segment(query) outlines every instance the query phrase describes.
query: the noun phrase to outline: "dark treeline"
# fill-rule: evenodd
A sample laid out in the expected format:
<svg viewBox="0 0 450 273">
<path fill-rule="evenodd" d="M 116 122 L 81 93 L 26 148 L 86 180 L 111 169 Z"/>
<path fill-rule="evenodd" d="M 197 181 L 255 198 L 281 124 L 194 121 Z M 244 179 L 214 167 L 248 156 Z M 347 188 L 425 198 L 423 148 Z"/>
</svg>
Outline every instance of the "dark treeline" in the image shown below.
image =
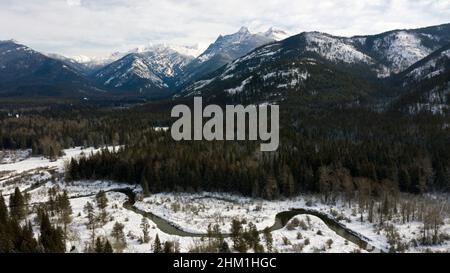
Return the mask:
<svg viewBox="0 0 450 273">
<path fill-rule="evenodd" d="M 0 148 L 32 148 L 35 154 L 43 154 L 54 158 L 65 148 L 76 146 L 96 146 L 123 144 L 126 148 L 117 153 L 107 152 L 78 161 L 72 161 L 67 172 L 68 179 L 111 179 L 128 183 L 140 183 L 150 192 L 177 190 L 182 191 L 195 191 L 199 190 L 237 192 L 245 195 L 272 198 L 295 195 L 301 192 L 341 192 L 355 190 L 362 183 L 369 184 L 374 193 L 387 186 L 402 192 L 420 193 L 428 191 L 449 191 L 450 184 L 450 117 L 424 113 L 409 115 L 398 112 L 385 112 L 381 113 L 363 108 L 345 107 L 322 108 L 305 107 L 306 103 L 296 96 L 280 105 L 281 115 L 280 147 L 276 153 L 261 153 L 257 142 L 174 142 L 169 133 L 153 132 L 152 126 L 170 125 L 170 104 L 148 104 L 136 107 L 120 106 L 75 105 L 65 104 L 43 107 L 17 108 L 18 119 L 9 107 L 0 112 Z"/>
<path fill-rule="evenodd" d="M 125 148 L 116 153 L 106 151 L 100 154 L 70 162 L 67 174 L 67 179 L 110 179 L 130 183 L 140 183 L 146 192 L 174 191 L 196 191 L 200 190 L 234 192 L 250 196 L 269 198 L 294 195 L 303 192 L 321 192 L 327 198 L 337 192 L 351 192 L 363 188 L 369 188 L 372 194 L 378 195 L 386 189 L 405 192 L 418 193 L 437 190 L 448 191 L 450 184 L 450 135 L 448 127 L 449 118 L 424 114 L 409 116 L 398 113 L 378 113 L 362 109 L 339 109 L 312 113 L 313 112 L 288 111 L 289 119 L 282 117 L 281 144 L 277 153 L 259 153 L 259 144 L 255 142 L 174 142 L 169 133 L 156 133 L 148 130 L 137 132 L 133 138 L 127 139 Z"/>
<path fill-rule="evenodd" d="M 33 155 L 44 155 L 50 158 L 54 159 L 62 155 L 62 149 L 78 146 L 97 146 L 123 144 L 128 138 L 132 137 L 132 132 L 139 130 L 145 130 L 164 121 L 167 115 L 153 113 L 151 105 L 144 109 L 130 111 L 128 105 L 122 106 L 98 105 L 94 104 L 66 103 L 44 105 L 27 102 L 23 105 L 4 105 L 0 103 L 0 149 L 32 149 Z"/>
<path fill-rule="evenodd" d="M 0 253 L 35 253 L 39 252 L 48 253 L 60 253 L 65 252 L 64 237 L 64 233 L 61 227 L 57 227 L 51 224 L 50 217 L 45 210 L 39 210 L 37 219 L 39 226 L 40 234 L 36 240 L 34 233 L 32 223 L 26 218 L 29 214 L 29 196 L 20 192 L 17 187 L 12 195 L 11 193 L 8 208 L 2 195 L 0 193 Z"/>
</svg>

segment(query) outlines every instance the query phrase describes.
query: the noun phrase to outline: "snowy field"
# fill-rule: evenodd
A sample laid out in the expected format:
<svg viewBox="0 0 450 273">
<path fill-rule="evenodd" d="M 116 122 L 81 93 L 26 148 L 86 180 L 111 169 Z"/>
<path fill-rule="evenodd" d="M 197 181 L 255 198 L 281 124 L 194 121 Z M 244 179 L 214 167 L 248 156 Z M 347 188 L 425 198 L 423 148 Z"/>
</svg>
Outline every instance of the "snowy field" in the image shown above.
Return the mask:
<svg viewBox="0 0 450 273">
<path fill-rule="evenodd" d="M 60 171 L 63 171 L 64 167 L 64 163 L 68 161 L 72 158 L 78 158 L 81 156 L 89 156 L 90 153 L 96 153 L 102 149 L 87 148 L 77 147 L 76 148 L 68 149 L 64 150 L 64 156 L 60 157 L 58 160 L 52 161 L 47 158 L 43 157 L 28 157 L 22 160 L 16 161 L 9 164 L 0 164 L 0 173 L 4 172 L 11 171 L 18 173 L 29 171 L 40 168 L 56 168 Z M 20 155 L 24 151 L 19 151 Z M 113 149 L 111 146 L 109 149 Z"/>
<path fill-rule="evenodd" d="M 273 201 L 243 197 L 231 194 L 215 193 L 167 193 L 153 194 L 145 198 L 140 198 L 141 188 L 137 186 L 107 181 L 88 181 L 64 182 L 64 164 L 73 157 L 87 156 L 98 151 L 92 148 L 72 148 L 64 151 L 66 155 L 54 162 L 41 157 L 32 157 L 24 151 L 18 152 L 16 156 L 9 153 L 9 159 L 0 164 L 0 190 L 7 202 L 15 187 L 28 194 L 30 207 L 47 202 L 49 197 L 49 189 L 53 188 L 60 192 L 67 191 L 73 211 L 72 220 L 68 228 L 67 250 L 82 252 L 91 241 L 92 231 L 87 228 L 87 217 L 83 208 L 87 202 L 95 204 L 95 196 L 100 190 L 105 191 L 108 199 L 107 214 L 107 222 L 95 228 L 95 237 L 110 238 L 115 222 L 123 223 L 127 246 L 122 252 L 153 252 L 153 243 L 157 234 L 162 242 L 169 241 L 176 243 L 182 252 L 186 252 L 203 241 L 200 237 L 184 237 L 179 234 L 162 231 L 154 221 L 147 219 L 150 225 L 149 234 L 151 240 L 147 243 L 142 243 L 143 232 L 141 226 L 143 215 L 125 206 L 129 196 L 116 190 L 129 189 L 137 194 L 138 198 L 133 205 L 136 209 L 158 216 L 169 225 L 184 231 L 197 234 L 206 234 L 209 225 L 218 224 L 222 234 L 229 234 L 233 218 L 248 223 L 252 222 L 260 231 L 275 224 L 277 213 L 302 208 L 322 213 L 365 238 L 369 244 L 382 251 L 388 251 L 389 247 L 387 232 L 377 225 L 361 220 L 356 204 L 337 202 L 331 206 L 323 204 L 318 196 L 307 195 Z M 285 226 L 272 231 L 274 250 L 280 252 L 366 252 L 355 244 L 338 234 L 319 218 L 312 215 L 297 215 Z M 395 218 L 385 223 L 393 225 L 400 237 L 402 242 L 409 243 L 419 238 L 423 224 L 418 222 L 403 224 Z M 450 252 L 450 241 L 448 240 L 439 245 L 433 246 L 411 246 L 405 251 L 412 252 L 435 251 Z M 439 232 L 450 235 L 450 218 L 446 217 Z M 36 237 L 39 233 L 35 220 L 36 215 L 33 211 L 28 218 L 34 223 Z M 232 246 L 231 238 L 224 239 Z M 363 219 L 368 219 L 365 213 Z"/>
<path fill-rule="evenodd" d="M 294 252 L 297 253 L 301 252 L 308 253 L 340 253 L 365 252 L 365 250 L 361 250 L 357 245 L 346 240 L 328 228 L 328 226 L 320 219 L 314 216 L 300 215 L 290 221 L 287 226 L 279 230 L 272 232 L 275 242 L 274 247 L 281 253 L 285 252 L 290 253 Z M 301 226 L 291 225 L 296 221 L 303 224 Z M 292 226 L 291 229 L 287 227 Z"/>
<path fill-rule="evenodd" d="M 389 245 L 385 232 L 375 225 L 365 221 L 360 222 L 360 214 L 356 213 L 356 203 L 351 207 L 338 201 L 335 205 L 323 205 L 316 196 L 299 196 L 294 198 L 272 201 L 249 198 L 226 194 L 201 193 L 197 194 L 184 194 L 164 193 L 162 194 L 155 194 L 135 204 L 139 209 L 150 212 L 171 222 L 185 231 L 206 233 L 209 224 L 218 223 L 224 233 L 229 232 L 231 220 L 235 218 L 254 223 L 260 231 L 275 224 L 275 217 L 278 213 L 294 209 L 305 208 L 323 213 L 334 219 L 350 229 L 369 239 L 370 244 L 383 251 L 388 251 Z M 418 222 L 411 222 L 404 225 L 393 220 L 385 224 L 394 224 L 404 242 L 409 242 L 420 235 L 423 224 Z M 421 252 L 426 250 L 450 252 L 450 240 L 440 246 L 409 248 L 410 252 Z M 446 218 L 440 232 L 450 235 L 450 219 Z M 320 219 L 310 216 L 322 223 L 323 230 L 329 230 Z M 284 231 L 280 230 L 273 233 L 277 234 Z M 364 219 L 367 219 L 367 214 L 364 214 Z M 347 252 L 347 247 L 342 251 Z"/>
<path fill-rule="evenodd" d="M 29 157 L 30 157 L 31 153 L 31 149 L 26 149 L 28 150 L 8 150 L 0 151 L 0 164 L 9 164 L 17 162 L 24 160 Z"/>
<path fill-rule="evenodd" d="M 124 252 L 148 253 L 153 252 L 152 246 L 154 238 L 158 235 L 161 241 L 175 241 L 179 243 L 181 252 L 186 252 L 193 243 L 193 238 L 175 236 L 166 234 L 157 229 L 155 223 L 150 223 L 149 235 L 151 239 L 148 243 L 140 243 L 138 238 L 142 237 L 142 230 L 140 226 L 143 216 L 140 215 L 124 208 L 123 203 L 128 199 L 125 194 L 114 192 L 108 192 L 107 195 L 109 202 L 107 210 L 109 216 L 108 223 L 96 229 L 96 236 L 110 237 L 111 232 L 115 222 L 124 223 L 124 232 L 126 236 L 127 246 Z M 70 226 L 72 239 L 69 243 L 68 248 L 75 246 L 78 251 L 83 251 L 90 240 L 90 232 L 85 225 L 86 221 L 86 216 L 83 209 L 87 202 L 95 203 L 95 197 L 84 197 L 82 198 L 71 199 L 71 203 L 74 215 L 76 216 Z"/>
</svg>

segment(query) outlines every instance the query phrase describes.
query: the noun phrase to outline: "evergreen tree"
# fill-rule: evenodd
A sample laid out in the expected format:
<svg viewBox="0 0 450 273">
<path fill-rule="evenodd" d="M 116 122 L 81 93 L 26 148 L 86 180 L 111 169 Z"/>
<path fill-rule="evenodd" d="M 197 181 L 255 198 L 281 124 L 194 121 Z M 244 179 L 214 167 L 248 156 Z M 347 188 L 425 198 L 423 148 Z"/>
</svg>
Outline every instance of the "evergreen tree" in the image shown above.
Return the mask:
<svg viewBox="0 0 450 273">
<path fill-rule="evenodd" d="M 96 202 L 97 206 L 100 211 L 99 216 L 100 221 L 102 224 L 106 224 L 107 220 L 107 213 L 106 209 L 108 205 L 108 200 L 105 192 L 101 190 L 101 191 L 98 192 L 96 196 Z"/>
<path fill-rule="evenodd" d="M 146 178 L 145 177 L 144 172 L 141 177 L 141 179 L 140 184 L 143 190 L 143 192 L 144 196 L 148 196 L 149 194 L 149 186 Z"/>
<path fill-rule="evenodd" d="M 5 200 L 1 192 L 0 193 L 0 226 L 4 227 L 7 224 L 9 215 L 8 214 L 8 210 L 5 203 Z M 2 228 L 1 230 L 3 230 Z"/>
<path fill-rule="evenodd" d="M 233 243 L 233 249 L 241 253 L 246 253 L 247 251 L 247 246 L 245 241 L 243 237 L 243 229 L 241 221 L 237 220 L 238 219 L 234 219 L 232 220 L 231 229 L 231 236 Z"/>
<path fill-rule="evenodd" d="M 10 196 L 10 200 L 9 204 L 11 217 L 12 217 L 18 220 L 22 220 L 25 216 L 25 205 L 24 198 L 18 187 L 16 187 L 14 193 Z"/>
<path fill-rule="evenodd" d="M 51 225 L 48 214 L 45 212 L 41 213 L 40 225 L 40 229 L 41 235 L 40 233 L 39 241 L 43 248 L 44 252 L 49 253 L 61 253 L 65 252 L 65 248 L 63 232 L 61 228 L 56 228 Z"/>
<path fill-rule="evenodd" d="M 156 253 L 162 253 L 163 249 L 162 251 L 161 243 L 159 237 L 159 236 L 157 233 L 156 235 L 153 246 L 153 252 Z"/>
<path fill-rule="evenodd" d="M 266 244 L 266 246 L 267 252 L 272 253 L 273 249 L 273 238 L 269 228 L 267 227 L 266 227 L 263 232 L 264 240 Z"/>
<path fill-rule="evenodd" d="M 105 249 L 102 239 L 99 237 L 97 237 L 95 245 L 95 249 L 94 249 L 96 253 L 103 253 L 104 251 L 104 247 Z"/>
<path fill-rule="evenodd" d="M 231 251 L 227 242 L 225 241 L 224 240 L 220 246 L 219 251 L 219 253 L 230 253 Z"/>
<path fill-rule="evenodd" d="M 242 236 L 242 222 L 237 219 L 232 219 L 231 224 L 231 238 L 233 241 L 234 245 L 236 245 L 239 238 L 240 237 Z"/>
<path fill-rule="evenodd" d="M 27 223 L 24 228 L 23 226 L 22 233 L 22 241 L 21 250 L 19 251 L 26 253 L 35 253 L 39 251 L 38 243 L 35 238 L 31 222 L 27 222 Z"/>
<path fill-rule="evenodd" d="M 111 236 L 117 241 L 124 241 L 125 239 L 125 235 L 123 229 L 124 229 L 124 225 L 116 221 L 113 227 L 113 231 L 112 229 Z"/>
<path fill-rule="evenodd" d="M 109 241 L 110 240 L 106 240 L 106 243 L 105 241 L 103 252 L 106 253 L 113 253 L 113 249 Z"/>
<path fill-rule="evenodd" d="M 67 238 L 67 227 L 72 221 L 72 216 L 71 218 L 72 213 L 72 209 L 68 195 L 66 190 L 64 190 L 62 194 L 58 196 L 57 201 L 59 209 L 59 218 L 63 225 L 64 235 L 65 238 Z"/>
<path fill-rule="evenodd" d="M 90 202 L 88 201 L 84 207 L 84 213 L 87 214 L 87 219 L 88 219 L 86 223 L 87 228 L 91 231 L 91 243 L 92 247 L 94 245 L 95 235 L 95 230 L 97 227 L 97 218 L 94 211 L 94 208 Z"/>
<path fill-rule="evenodd" d="M 120 252 L 127 246 L 124 232 L 124 225 L 118 222 L 115 222 L 111 235 L 114 239 L 114 248 Z"/>
</svg>

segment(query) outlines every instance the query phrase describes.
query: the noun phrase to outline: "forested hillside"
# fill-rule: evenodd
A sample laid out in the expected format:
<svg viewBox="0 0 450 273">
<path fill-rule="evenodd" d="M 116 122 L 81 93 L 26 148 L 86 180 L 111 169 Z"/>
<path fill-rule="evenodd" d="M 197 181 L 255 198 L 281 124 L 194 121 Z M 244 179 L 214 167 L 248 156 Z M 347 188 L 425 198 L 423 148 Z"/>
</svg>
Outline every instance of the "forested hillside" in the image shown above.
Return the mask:
<svg viewBox="0 0 450 273">
<path fill-rule="evenodd" d="M 439 190 L 448 191 L 450 184 L 450 156 L 448 118 L 424 113 L 416 116 L 410 116 L 398 112 L 378 113 L 365 109 L 338 109 L 312 112 L 291 109 L 292 105 L 286 104 L 283 109 L 280 147 L 276 153 L 260 153 L 256 142 L 174 142 L 168 132 L 155 132 L 151 130 L 136 131 L 131 138 L 124 140 L 125 148 L 117 153 L 105 152 L 89 158 L 71 162 L 67 175 L 69 179 L 109 179 L 130 183 L 140 183 L 149 192 L 173 191 L 215 191 L 236 192 L 251 196 L 265 197 L 270 199 L 282 196 L 290 196 L 303 192 L 320 192 L 326 194 L 337 192 L 351 191 L 359 187 L 368 187 L 375 195 L 381 190 L 388 190 L 417 193 Z"/>
</svg>

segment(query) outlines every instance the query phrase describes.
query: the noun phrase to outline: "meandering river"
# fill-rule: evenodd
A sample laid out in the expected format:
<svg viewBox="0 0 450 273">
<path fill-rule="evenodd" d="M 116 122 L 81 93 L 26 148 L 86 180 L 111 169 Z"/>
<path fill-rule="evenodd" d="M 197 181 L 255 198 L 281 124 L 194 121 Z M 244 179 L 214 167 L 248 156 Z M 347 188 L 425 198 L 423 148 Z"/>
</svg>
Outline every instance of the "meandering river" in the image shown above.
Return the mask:
<svg viewBox="0 0 450 273">
<path fill-rule="evenodd" d="M 294 217 L 298 215 L 310 215 L 315 216 L 322 220 L 329 228 L 345 239 L 357 245 L 361 248 L 370 252 L 382 252 L 371 244 L 369 239 L 347 228 L 342 224 L 325 214 L 314 210 L 305 209 L 301 209 L 294 209 L 278 213 L 275 217 L 275 221 L 270 230 L 275 231 L 281 229 Z M 175 235 L 183 237 L 203 237 L 207 235 L 204 233 L 196 233 L 184 231 L 183 229 L 170 222 L 165 219 L 153 214 L 153 213 L 141 210 L 134 206 L 135 202 L 136 196 L 132 189 L 118 189 L 109 191 L 123 193 L 127 195 L 128 199 L 124 204 L 124 208 L 125 208 L 141 215 L 153 221 L 159 229 L 163 232 L 171 235 Z M 230 234 L 221 234 L 225 237 L 230 237 Z"/>
</svg>

